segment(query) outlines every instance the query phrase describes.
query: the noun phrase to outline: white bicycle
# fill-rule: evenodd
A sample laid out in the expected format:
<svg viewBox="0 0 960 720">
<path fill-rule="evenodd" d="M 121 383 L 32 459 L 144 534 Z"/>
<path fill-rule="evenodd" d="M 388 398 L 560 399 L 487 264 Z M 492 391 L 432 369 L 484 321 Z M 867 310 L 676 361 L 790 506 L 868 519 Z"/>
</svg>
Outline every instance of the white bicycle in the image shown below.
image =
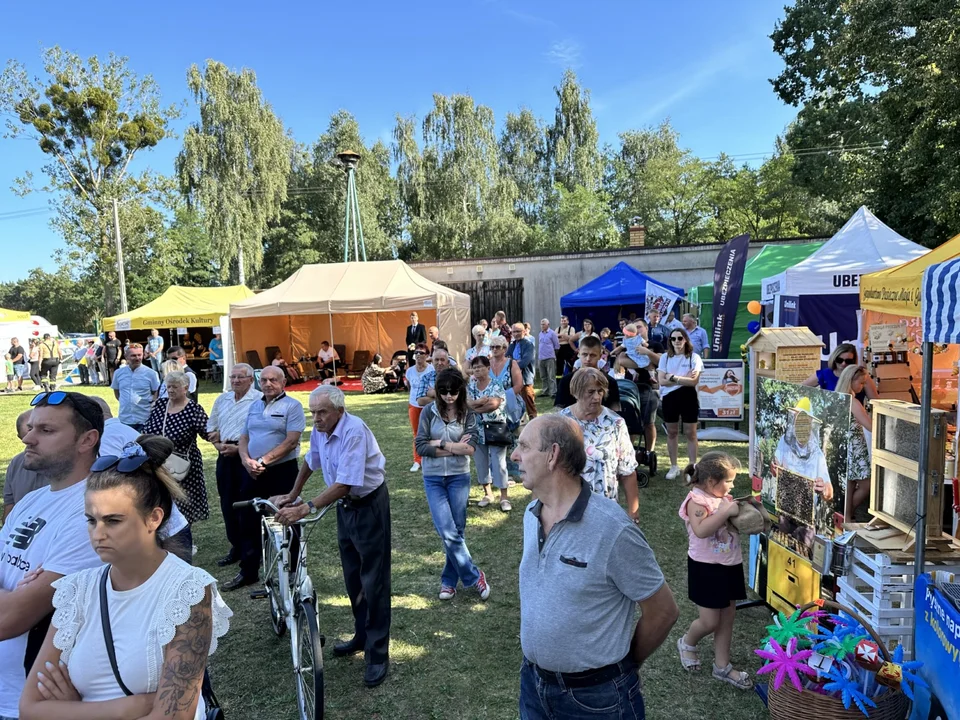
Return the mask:
<svg viewBox="0 0 960 720">
<path fill-rule="evenodd" d="M 294 523 L 304 528 L 300 534 L 295 564 L 291 562 L 293 558 L 292 546 L 298 539 L 292 526 L 285 526 L 263 513 L 270 511 L 275 513 L 280 509 L 268 500 L 255 498 L 251 500 L 234 503 L 233 508 L 251 507 L 261 514 L 262 556 L 261 572 L 264 590 L 251 592 L 251 597 L 266 597 L 269 601 L 272 626 L 277 636 L 282 637 L 286 631 L 290 630 L 290 642 L 300 717 L 304 720 L 321 720 L 324 715 L 324 684 L 322 651 L 326 639 L 318 631 L 315 590 L 306 568 L 307 540 L 306 528 L 322 518 L 331 506 L 325 507 L 315 515 L 306 517 Z"/>
</svg>

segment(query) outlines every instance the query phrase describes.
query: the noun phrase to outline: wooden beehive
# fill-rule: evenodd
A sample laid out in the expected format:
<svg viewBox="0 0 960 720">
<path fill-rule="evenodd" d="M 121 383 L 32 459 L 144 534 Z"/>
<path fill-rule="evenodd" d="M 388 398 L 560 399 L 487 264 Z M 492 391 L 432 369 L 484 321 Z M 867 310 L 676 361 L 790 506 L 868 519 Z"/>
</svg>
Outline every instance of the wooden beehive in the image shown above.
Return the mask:
<svg viewBox="0 0 960 720">
<path fill-rule="evenodd" d="M 747 341 L 746 347 L 756 355 L 755 372 L 759 377 L 768 377 L 787 382 L 800 383 L 821 368 L 821 351 L 824 346 L 823 342 L 806 327 L 797 327 L 783 328 L 775 327 L 761 329 Z"/>
<path fill-rule="evenodd" d="M 874 399 L 872 403 L 873 414 L 870 513 L 906 534 L 912 534 L 916 518 L 917 496 L 919 476 L 920 430 L 921 409 L 918 405 L 894 399 Z M 944 471 L 947 429 L 947 413 L 932 408 L 929 426 L 929 450 L 927 470 L 927 538 L 940 538 L 943 530 L 942 524 L 944 495 Z"/>
</svg>

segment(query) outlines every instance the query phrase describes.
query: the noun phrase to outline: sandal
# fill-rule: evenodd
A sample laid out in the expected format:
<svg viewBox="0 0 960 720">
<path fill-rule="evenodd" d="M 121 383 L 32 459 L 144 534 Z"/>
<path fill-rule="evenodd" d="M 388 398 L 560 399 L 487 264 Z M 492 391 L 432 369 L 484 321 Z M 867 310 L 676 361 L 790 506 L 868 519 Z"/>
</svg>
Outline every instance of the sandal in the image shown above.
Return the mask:
<svg viewBox="0 0 960 720">
<path fill-rule="evenodd" d="M 685 635 L 679 638 L 677 642 L 677 647 L 683 668 L 688 672 L 693 672 L 701 669 L 701 664 L 697 647 L 688 645 L 684 641 Z"/>
<path fill-rule="evenodd" d="M 486 507 L 492 503 L 493 498 L 488 496 L 484 496 L 478 503 L 478 507 L 482 508 Z"/>
<path fill-rule="evenodd" d="M 500 502 L 500 507 L 501 511 L 505 512 L 509 512 L 512 510 L 512 506 L 508 499 L 501 499 Z"/>
<path fill-rule="evenodd" d="M 732 666 L 732 663 L 721 669 L 714 663 L 712 674 L 714 678 L 727 683 L 741 690 L 749 690 L 753 688 L 753 683 L 748 673 L 741 671 L 735 671 Z"/>
</svg>

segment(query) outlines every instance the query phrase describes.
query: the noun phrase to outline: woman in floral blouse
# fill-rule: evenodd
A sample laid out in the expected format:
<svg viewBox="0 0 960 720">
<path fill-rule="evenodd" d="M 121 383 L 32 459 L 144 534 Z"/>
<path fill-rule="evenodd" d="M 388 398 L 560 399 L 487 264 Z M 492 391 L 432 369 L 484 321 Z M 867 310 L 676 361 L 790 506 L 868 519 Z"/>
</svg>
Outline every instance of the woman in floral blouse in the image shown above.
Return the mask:
<svg viewBox="0 0 960 720">
<path fill-rule="evenodd" d="M 479 503 L 479 507 L 485 507 L 494 502 L 492 486 L 496 486 L 500 491 L 500 508 L 504 513 L 513 509 L 508 499 L 507 448 L 505 444 L 496 445 L 488 444 L 483 427 L 483 422 L 506 423 L 506 394 L 501 382 L 491 379 L 489 358 L 484 355 L 478 355 L 473 358 L 471 365 L 473 376 L 468 385 L 467 400 L 468 407 L 475 412 L 481 414 L 481 421 L 478 427 L 480 436 L 473 458 L 476 466 L 478 481 L 484 489 L 484 496 Z"/>
<path fill-rule="evenodd" d="M 583 433 L 587 457 L 587 461 L 582 477 L 591 487 L 593 491 L 612 499 L 618 499 L 618 488 L 621 483 L 624 488 L 628 515 L 637 523 L 639 515 L 639 497 L 636 470 L 638 464 L 625 422 L 620 416 L 602 405 L 608 386 L 608 378 L 599 370 L 592 368 L 581 368 L 574 376 L 570 386 L 571 394 L 577 399 L 575 404 L 562 410 L 561 414 L 571 417 L 579 424 Z"/>
</svg>

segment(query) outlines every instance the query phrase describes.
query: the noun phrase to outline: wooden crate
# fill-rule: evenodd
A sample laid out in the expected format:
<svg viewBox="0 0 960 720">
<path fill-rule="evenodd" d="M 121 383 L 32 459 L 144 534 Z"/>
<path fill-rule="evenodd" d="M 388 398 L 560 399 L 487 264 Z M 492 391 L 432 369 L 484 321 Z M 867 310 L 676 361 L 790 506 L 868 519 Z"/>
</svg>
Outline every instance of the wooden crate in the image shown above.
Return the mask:
<svg viewBox="0 0 960 720">
<path fill-rule="evenodd" d="M 838 580 L 839 588 L 838 601 L 860 613 L 874 628 L 892 652 L 898 643 L 904 646 L 906 659 L 912 658 L 912 636 L 915 620 L 914 589 L 915 575 L 913 562 L 897 563 L 886 553 L 870 553 L 854 547 L 849 572 Z M 926 562 L 926 571 L 941 570 L 960 573 L 960 554 L 947 561 Z"/>
</svg>

